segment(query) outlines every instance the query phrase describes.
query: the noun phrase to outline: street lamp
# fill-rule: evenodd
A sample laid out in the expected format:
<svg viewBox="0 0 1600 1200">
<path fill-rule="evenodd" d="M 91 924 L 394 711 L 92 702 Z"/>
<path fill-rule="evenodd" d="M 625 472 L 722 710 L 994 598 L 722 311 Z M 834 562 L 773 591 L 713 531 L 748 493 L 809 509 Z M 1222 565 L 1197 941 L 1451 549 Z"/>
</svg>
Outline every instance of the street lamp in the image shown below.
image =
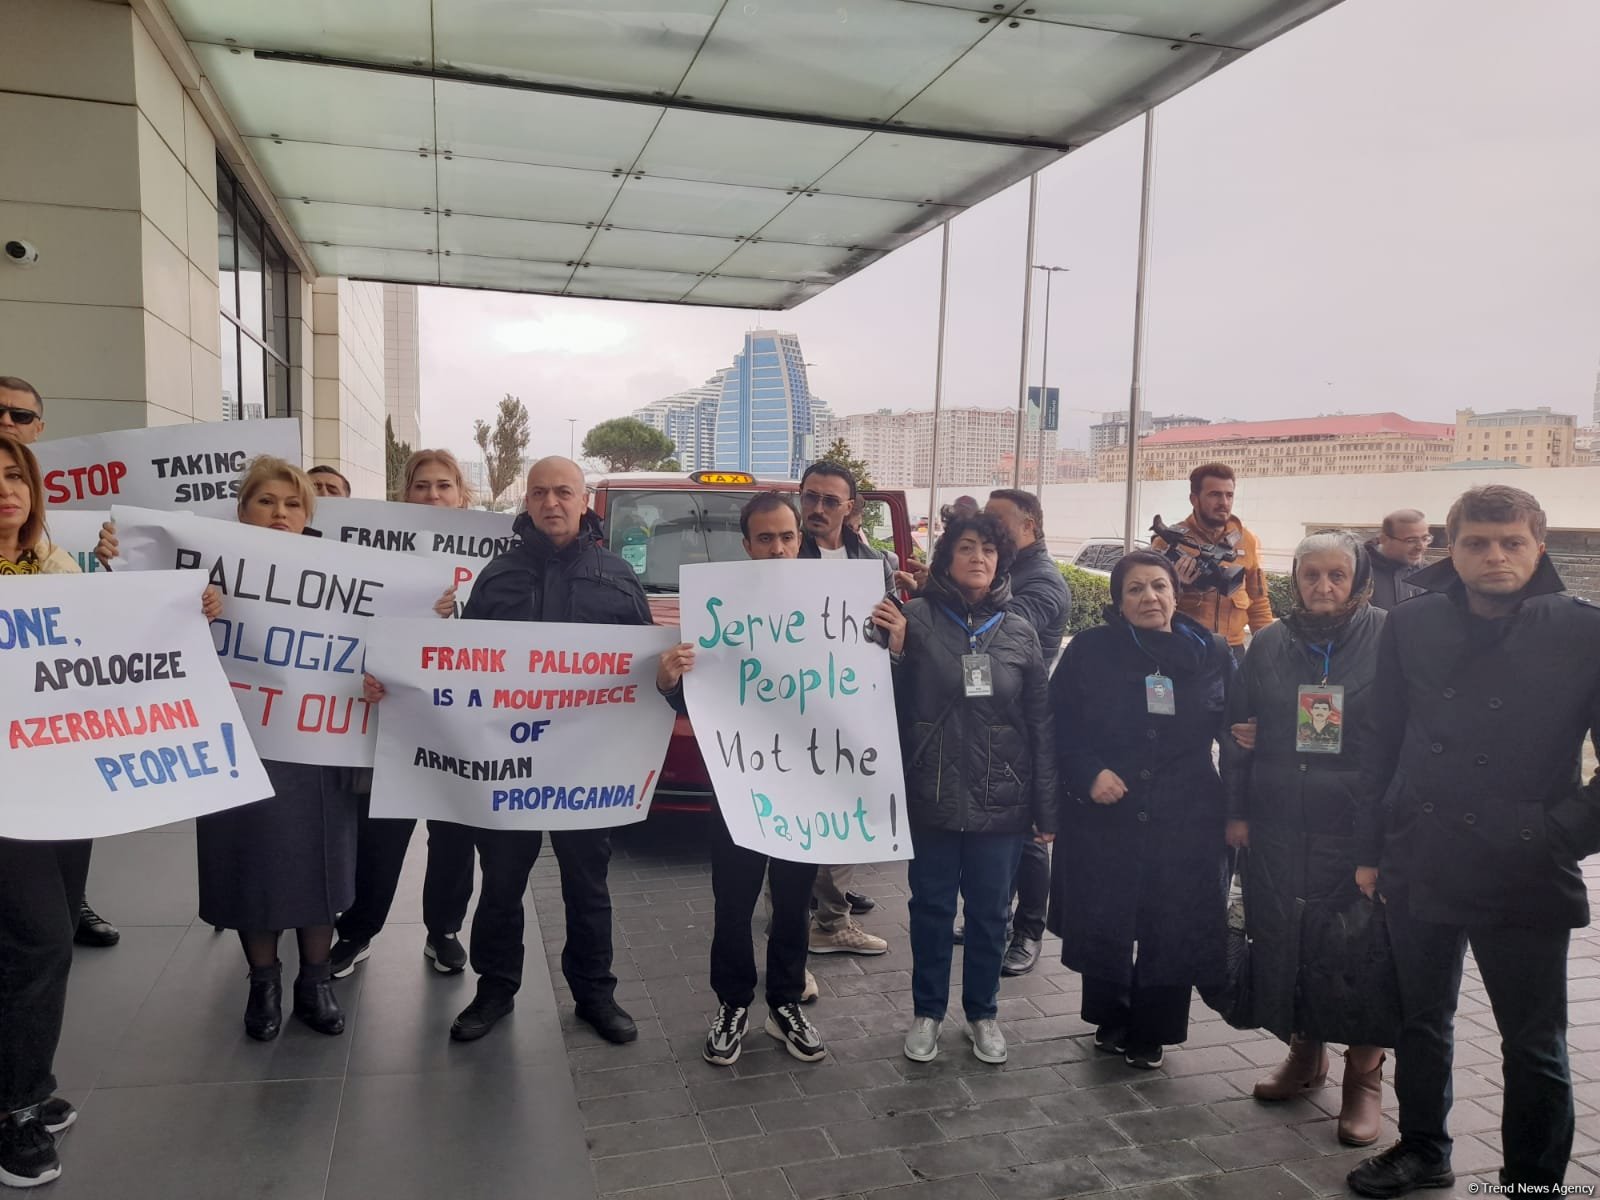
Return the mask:
<svg viewBox="0 0 1600 1200">
<path fill-rule="evenodd" d="M 1052 274 L 1069 272 L 1070 268 L 1065 267 L 1033 264 L 1032 270 L 1044 272 L 1046 276 L 1046 296 L 1044 310 L 1044 318 L 1040 405 L 1041 409 L 1037 458 L 1036 495 L 1042 495 L 1044 446 L 1044 413 L 1047 403 L 1048 377 L 1049 323 Z"/>
</svg>

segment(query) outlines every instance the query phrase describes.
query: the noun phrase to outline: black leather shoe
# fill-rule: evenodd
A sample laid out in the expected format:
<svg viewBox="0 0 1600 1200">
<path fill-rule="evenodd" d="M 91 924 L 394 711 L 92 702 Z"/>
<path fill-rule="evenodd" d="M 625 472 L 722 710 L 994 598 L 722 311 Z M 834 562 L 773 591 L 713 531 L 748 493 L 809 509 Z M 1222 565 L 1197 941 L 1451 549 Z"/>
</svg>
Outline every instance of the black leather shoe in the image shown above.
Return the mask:
<svg viewBox="0 0 1600 1200">
<path fill-rule="evenodd" d="M 876 900 L 866 895 L 846 890 L 845 897 L 850 907 L 851 915 L 863 915 L 870 912 L 876 908 Z"/>
<path fill-rule="evenodd" d="M 96 947 L 112 947 L 120 941 L 120 931 L 94 911 L 86 899 L 80 901 L 78 923 L 74 936 L 74 942 L 80 945 Z"/>
<path fill-rule="evenodd" d="M 293 1015 L 315 1031 L 328 1035 L 341 1035 L 345 1027 L 345 1016 L 333 988 L 330 963 L 303 966 L 300 975 L 295 981 Z"/>
<path fill-rule="evenodd" d="M 592 1026 L 602 1038 L 615 1044 L 625 1044 L 634 1041 L 638 1034 L 636 1023 L 614 1000 L 608 999 L 586 1004 L 579 1004 L 576 1009 L 576 1017 Z"/>
<path fill-rule="evenodd" d="M 1452 1186 L 1456 1179 L 1449 1162 L 1401 1140 L 1384 1152 L 1362 1163 L 1347 1175 L 1347 1185 L 1361 1196 L 1381 1198 L 1398 1197 L 1420 1188 L 1442 1188 Z"/>
<path fill-rule="evenodd" d="M 1003 958 L 1001 972 L 1005 976 L 1018 976 L 1026 974 L 1035 968 L 1041 956 L 1042 945 L 1040 940 L 1019 935 L 1012 938 Z"/>
<path fill-rule="evenodd" d="M 282 1011 L 281 964 L 269 967 L 251 968 L 249 993 L 244 1020 L 245 1030 L 251 1038 L 261 1041 L 271 1041 L 277 1037 L 281 1029 Z"/>
<path fill-rule="evenodd" d="M 514 998 L 480 994 L 455 1018 L 449 1034 L 453 1040 L 465 1042 L 476 1040 L 486 1035 L 500 1021 L 514 1009 Z"/>
</svg>

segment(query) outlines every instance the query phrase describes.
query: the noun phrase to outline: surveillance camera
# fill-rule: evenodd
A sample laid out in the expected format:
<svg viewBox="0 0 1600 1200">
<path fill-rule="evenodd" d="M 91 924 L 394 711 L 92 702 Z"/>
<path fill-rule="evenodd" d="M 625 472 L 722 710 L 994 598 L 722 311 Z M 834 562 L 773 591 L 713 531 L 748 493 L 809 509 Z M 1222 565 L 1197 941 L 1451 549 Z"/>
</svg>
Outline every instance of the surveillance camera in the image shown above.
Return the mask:
<svg viewBox="0 0 1600 1200">
<path fill-rule="evenodd" d="M 36 265 L 40 257 L 40 252 L 34 245 L 26 241 L 18 239 L 8 239 L 4 244 L 4 252 L 7 261 L 16 266 L 29 267 Z"/>
</svg>

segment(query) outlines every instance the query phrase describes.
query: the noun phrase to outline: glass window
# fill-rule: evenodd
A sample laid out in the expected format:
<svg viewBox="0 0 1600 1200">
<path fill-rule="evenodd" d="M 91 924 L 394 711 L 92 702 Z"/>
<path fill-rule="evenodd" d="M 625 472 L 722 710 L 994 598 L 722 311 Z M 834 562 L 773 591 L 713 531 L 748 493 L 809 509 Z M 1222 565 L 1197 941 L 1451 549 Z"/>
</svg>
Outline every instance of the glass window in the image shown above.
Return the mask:
<svg viewBox="0 0 1600 1200">
<path fill-rule="evenodd" d="M 291 349 L 294 323 L 298 316 L 296 294 L 301 278 L 220 157 L 217 161 L 221 362 L 221 404 L 223 420 L 295 415 L 297 405 Z"/>
<path fill-rule="evenodd" d="M 240 337 L 239 374 L 242 419 L 259 419 L 266 417 L 265 378 L 265 355 L 261 346 L 248 337 Z"/>
<path fill-rule="evenodd" d="M 741 561 L 745 559 L 738 516 L 748 494 L 699 491 L 612 492 L 608 503 L 605 536 L 606 544 L 629 563 L 647 593 L 676 593 L 679 589 L 678 570 L 686 563 Z"/>
<path fill-rule="evenodd" d="M 239 388 L 238 330 L 236 325 L 224 313 L 220 318 L 221 420 L 236 420 L 241 418 Z M 200 418 L 202 414 L 197 413 L 195 417 Z"/>
<path fill-rule="evenodd" d="M 218 184 L 219 293 L 222 312 L 237 315 L 237 289 L 233 211 L 235 191 L 232 179 L 219 168 Z"/>
<path fill-rule="evenodd" d="M 260 337 L 264 334 L 264 295 L 262 230 L 260 222 L 247 202 L 241 201 L 236 215 L 239 300 L 239 321 L 245 330 Z"/>
</svg>

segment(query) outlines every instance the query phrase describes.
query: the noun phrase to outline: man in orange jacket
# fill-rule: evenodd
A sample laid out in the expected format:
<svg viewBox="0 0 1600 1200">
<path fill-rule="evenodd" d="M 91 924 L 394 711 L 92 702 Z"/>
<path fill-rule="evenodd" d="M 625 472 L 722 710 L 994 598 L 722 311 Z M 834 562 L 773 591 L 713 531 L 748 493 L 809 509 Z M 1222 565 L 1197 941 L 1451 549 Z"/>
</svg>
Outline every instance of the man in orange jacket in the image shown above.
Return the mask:
<svg viewBox="0 0 1600 1200">
<path fill-rule="evenodd" d="M 1186 548 L 1173 567 L 1182 585 L 1177 608 L 1224 638 L 1238 659 L 1244 655 L 1246 626 L 1255 634 L 1273 621 L 1257 537 L 1232 513 L 1235 490 L 1235 472 L 1227 464 L 1215 462 L 1199 465 L 1190 474 L 1192 514 L 1175 526 L 1203 544 L 1231 544 L 1237 553 L 1235 564 L 1244 570 L 1244 584 L 1227 596 L 1212 588 L 1201 590 L 1194 586 L 1201 572 L 1193 551 Z M 1154 543 L 1157 549 L 1165 549 L 1165 543 L 1158 537 Z"/>
</svg>

